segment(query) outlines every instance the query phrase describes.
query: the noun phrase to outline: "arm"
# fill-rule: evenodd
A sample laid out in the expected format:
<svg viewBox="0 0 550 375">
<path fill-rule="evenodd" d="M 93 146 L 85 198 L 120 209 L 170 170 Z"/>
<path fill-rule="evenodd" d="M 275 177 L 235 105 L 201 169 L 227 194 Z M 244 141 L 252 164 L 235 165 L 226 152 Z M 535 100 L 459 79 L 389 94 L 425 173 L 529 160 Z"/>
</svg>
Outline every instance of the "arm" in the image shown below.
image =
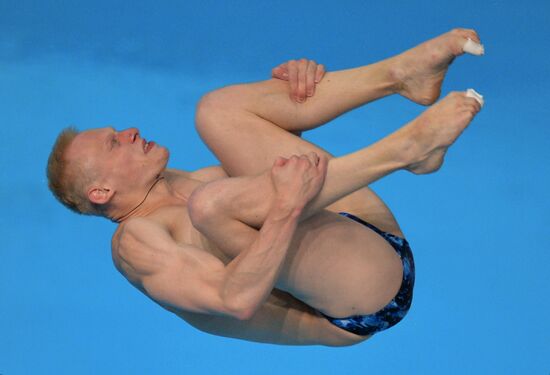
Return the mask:
<svg viewBox="0 0 550 375">
<path fill-rule="evenodd" d="M 121 236 L 118 254 L 131 269 L 134 283 L 156 302 L 165 307 L 192 312 L 229 316 L 240 319 L 249 319 L 270 293 L 289 244 L 297 222 L 297 214 L 274 207 L 270 214 L 269 223 L 256 242 L 239 257 L 226 266 L 217 258 L 199 248 L 176 243 L 165 227 L 145 218 L 137 218 L 127 223 Z"/>
<path fill-rule="evenodd" d="M 232 309 L 239 312 L 238 318 L 249 319 L 268 297 L 272 290 L 279 274 L 297 225 L 299 216 L 301 212 L 301 208 L 288 207 L 284 202 L 276 202 L 270 210 L 262 227 L 252 245 L 226 266 L 226 273 L 221 288 L 221 293 L 227 304 Z"/>
<path fill-rule="evenodd" d="M 234 319 L 232 314 L 205 315 L 203 309 L 195 309 L 204 313 L 189 312 L 189 302 L 185 301 L 185 294 L 199 290 L 200 286 L 189 281 L 193 276 L 188 273 L 195 271 L 201 275 L 198 279 L 205 279 L 208 286 L 208 272 L 215 273 L 224 268 L 223 264 L 206 252 L 195 247 L 176 244 L 164 228 L 148 219 L 139 218 L 128 222 L 125 226 L 120 242 L 116 247 L 115 265 L 131 283 L 166 309 L 174 313 L 199 330 L 216 335 L 266 343 L 290 345 L 312 345 L 317 344 L 333 346 L 351 345 L 364 339 L 340 329 L 334 326 L 308 306 L 283 292 L 274 290 L 249 321 Z M 149 236 L 155 236 L 155 245 L 148 245 L 145 239 Z M 207 287 L 201 294 L 206 297 L 209 292 Z"/>
<path fill-rule="evenodd" d="M 178 315 L 190 324 L 201 331 L 216 335 L 258 342 L 286 345 L 312 345 L 347 346 L 362 342 L 365 338 L 340 329 L 331 323 L 323 316 L 307 305 L 288 294 L 274 289 L 270 296 L 250 320 L 245 321 L 217 315 L 192 314 L 186 313 Z"/>
<path fill-rule="evenodd" d="M 250 235 L 256 235 L 252 244 L 226 266 L 216 258 L 200 249 L 175 243 L 167 229 L 145 218 L 135 219 L 127 223 L 121 236 L 119 252 L 122 258 L 126 258 L 136 272 L 142 287 L 149 296 L 161 304 L 192 312 L 227 315 L 241 319 L 249 319 L 268 297 L 275 283 L 289 247 L 301 213 L 305 205 L 317 194 L 324 179 L 325 169 L 313 165 L 306 156 L 289 160 L 280 159 L 275 163 L 272 172 L 277 194 L 259 233 L 241 223 Z M 210 196 L 204 196 L 199 190 L 190 197 L 188 204 L 193 223 L 200 228 L 209 221 L 203 218 L 212 213 L 212 208 L 207 205 L 212 201 Z"/>
<path fill-rule="evenodd" d="M 239 253 L 227 267 L 227 274 L 223 282 L 223 296 L 234 303 L 246 318 L 250 318 L 265 300 L 273 288 L 283 264 L 300 216 L 307 203 L 317 195 L 323 184 L 326 172 L 326 163 L 320 163 L 316 154 L 288 159 L 280 158 L 276 160 L 271 170 L 271 179 L 274 189 L 274 197 L 259 232 L 239 221 L 231 218 L 226 206 L 215 196 L 224 195 L 223 192 L 209 189 L 207 184 L 193 192 L 188 203 L 191 219 L 195 227 L 207 236 L 214 231 L 224 236 L 223 242 L 231 241 L 231 237 L 238 236 L 245 250 Z M 220 218 L 224 220 L 220 226 Z"/>
</svg>

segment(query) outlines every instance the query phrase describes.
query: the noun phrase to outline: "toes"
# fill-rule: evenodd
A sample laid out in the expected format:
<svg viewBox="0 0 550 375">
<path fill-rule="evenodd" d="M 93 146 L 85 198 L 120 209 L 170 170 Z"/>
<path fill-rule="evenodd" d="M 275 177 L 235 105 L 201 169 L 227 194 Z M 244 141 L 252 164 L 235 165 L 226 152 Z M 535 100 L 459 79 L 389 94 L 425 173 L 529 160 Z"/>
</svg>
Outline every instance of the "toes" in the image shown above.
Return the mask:
<svg viewBox="0 0 550 375">
<path fill-rule="evenodd" d="M 461 54 L 465 52 L 475 55 L 484 55 L 484 48 L 476 31 L 472 29 L 467 29 L 457 28 L 450 31 L 451 34 L 460 38 L 460 45 L 453 48 L 456 48 L 455 53 L 457 54 Z"/>
<path fill-rule="evenodd" d="M 468 35 L 468 37 L 477 43 L 481 44 L 481 40 L 480 40 L 479 36 L 475 30 L 471 29 L 467 29 L 463 32 Z"/>
<path fill-rule="evenodd" d="M 476 115 L 478 112 L 477 108 L 473 105 L 469 104 L 471 105 L 466 105 L 462 107 L 461 114 L 462 117 L 463 115 L 463 119 L 462 119 L 466 126 L 470 125 L 469 124 Z"/>
<path fill-rule="evenodd" d="M 474 115 L 478 113 L 481 109 L 481 105 L 476 99 L 472 98 L 466 98 L 465 100 L 465 104 L 466 106 Z"/>
<path fill-rule="evenodd" d="M 468 89 L 466 92 L 466 97 L 472 98 L 476 100 L 480 105 L 481 106 L 483 106 L 484 102 L 483 96 L 475 91 L 474 89 Z"/>
<path fill-rule="evenodd" d="M 457 110 L 461 110 L 466 108 L 476 113 L 480 111 L 483 105 L 483 97 L 474 91 L 470 89 L 467 91 L 454 91 L 449 93 L 445 99 L 453 103 Z M 471 92 L 474 92 L 477 96 L 472 95 Z"/>
<path fill-rule="evenodd" d="M 479 94 L 472 89 L 468 89 L 467 91 L 457 91 L 451 92 L 448 96 L 455 100 L 457 107 L 466 107 L 475 109 L 477 114 L 483 105 L 483 96 Z"/>
<path fill-rule="evenodd" d="M 452 33 L 460 36 L 466 39 L 470 39 L 477 43 L 481 43 L 479 36 L 476 31 L 472 29 L 456 28 L 451 31 L 451 33 Z"/>
<path fill-rule="evenodd" d="M 466 53 L 479 56 L 484 55 L 484 46 L 481 44 L 473 41 L 472 39 L 468 38 L 463 44 L 462 50 Z"/>
<path fill-rule="evenodd" d="M 466 128 L 477 114 L 478 114 L 482 107 L 481 103 L 476 99 L 472 97 L 468 97 L 464 92 L 458 100 L 457 107 L 459 115 L 461 118 L 461 122 L 465 123 L 464 124 Z"/>
</svg>

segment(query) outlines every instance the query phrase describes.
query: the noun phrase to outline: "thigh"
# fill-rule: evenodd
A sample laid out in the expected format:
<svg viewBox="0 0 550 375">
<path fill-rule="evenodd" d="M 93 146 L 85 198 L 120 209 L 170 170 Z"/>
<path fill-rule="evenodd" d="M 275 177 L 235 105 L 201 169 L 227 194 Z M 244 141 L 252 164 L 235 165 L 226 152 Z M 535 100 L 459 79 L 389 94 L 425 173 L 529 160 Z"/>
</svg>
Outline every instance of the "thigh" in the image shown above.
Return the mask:
<svg viewBox="0 0 550 375">
<path fill-rule="evenodd" d="M 219 121 L 209 120 L 208 126 L 197 126 L 203 140 L 221 162 L 223 167 L 230 176 L 256 175 L 271 167 L 274 160 L 279 156 L 288 157 L 292 155 L 314 152 L 328 157 L 332 157 L 327 151 L 285 130 L 270 122 L 250 113 L 231 113 L 228 109 L 225 115 L 232 118 L 232 121 L 223 121 L 220 117 Z M 326 208 L 335 212 L 345 211 L 360 217 L 385 231 L 400 236 L 404 236 L 391 211 L 375 192 L 367 186 L 345 197 Z M 240 118 L 237 125 L 235 117 Z"/>
<path fill-rule="evenodd" d="M 339 317 L 368 314 L 380 310 L 395 296 L 402 282 L 403 270 L 401 259 L 392 246 L 381 236 L 369 228 L 335 213 L 324 211 L 300 223 L 294 236 L 276 285 L 309 305 L 330 316 Z"/>
</svg>

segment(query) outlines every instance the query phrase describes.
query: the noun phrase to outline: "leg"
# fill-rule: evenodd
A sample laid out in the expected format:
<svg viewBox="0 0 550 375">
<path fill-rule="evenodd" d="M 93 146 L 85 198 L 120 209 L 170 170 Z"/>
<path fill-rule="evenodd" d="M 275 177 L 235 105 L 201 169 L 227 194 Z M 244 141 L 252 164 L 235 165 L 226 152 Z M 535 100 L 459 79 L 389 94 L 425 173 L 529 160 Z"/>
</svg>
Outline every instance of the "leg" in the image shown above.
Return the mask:
<svg viewBox="0 0 550 375">
<path fill-rule="evenodd" d="M 479 105 L 475 99 L 466 97 L 465 93 L 453 93 L 408 125 L 373 145 L 349 155 L 331 160 L 325 184 L 317 197 L 311 201 L 304 213 L 281 271 L 276 286 L 292 294 L 309 305 L 330 316 L 340 317 L 369 314 L 377 311 L 388 303 L 396 294 L 400 287 L 403 273 L 403 266 L 395 253 L 385 241 L 370 231 L 356 225 L 334 214 L 326 212 L 323 208 L 341 197 L 394 171 L 404 168 L 420 173 L 428 173 L 438 169 L 441 165 L 445 151 L 462 132 L 479 109 Z M 259 175 L 224 179 L 205 184 L 194 192 L 189 201 L 189 211 L 194 225 L 223 251 L 234 257 L 256 240 L 258 235 L 252 227 L 260 227 L 265 218 L 275 195 L 269 173 Z"/>
<path fill-rule="evenodd" d="M 221 161 L 225 170 L 232 176 L 257 174 L 269 167 L 276 156 L 288 156 L 312 151 L 331 157 L 326 151 L 290 133 L 297 133 L 314 128 L 351 109 L 395 92 L 399 93 L 419 103 L 428 104 L 438 97 L 444 74 L 450 61 L 461 52 L 461 47 L 466 37 L 478 40 L 473 31 L 455 30 L 393 58 L 365 67 L 328 74 L 318 87 L 316 95 L 304 104 L 295 104 L 288 100 L 286 83 L 274 80 L 250 85 L 232 86 L 207 95 L 200 103 L 197 114 L 197 128 L 202 138 Z M 331 205 L 330 210 L 348 210 L 366 219 L 386 231 L 403 236 L 392 214 L 382 201 L 367 187 Z"/>
<path fill-rule="evenodd" d="M 233 87 L 209 95 L 201 103 L 197 112 L 197 129 L 205 142 L 222 163 L 224 169 L 232 176 L 256 175 L 266 170 L 278 156 L 289 157 L 294 154 L 303 154 L 312 152 L 332 158 L 328 152 L 249 110 L 243 110 L 242 105 L 257 98 L 272 98 L 288 104 L 291 109 L 301 109 L 287 100 L 287 90 L 286 83 L 274 80 L 258 84 Z M 348 211 L 362 217 L 389 232 L 402 236 L 400 229 L 389 210 L 373 191 L 367 187 L 327 208 L 333 211 Z M 318 91 L 315 98 L 308 98 L 307 106 L 313 100 L 324 96 Z M 239 103 L 232 103 L 234 99 L 239 99 Z M 299 132 L 300 128 L 296 126 L 295 131 Z M 273 103 L 275 109 L 279 104 Z M 235 96 L 235 91 L 240 92 Z"/>
<path fill-rule="evenodd" d="M 440 169 L 447 150 L 470 123 L 481 107 L 475 99 L 467 97 L 465 93 L 454 92 L 450 94 L 410 123 L 389 136 L 370 146 L 348 155 L 330 160 L 326 180 L 321 192 L 308 205 L 302 216 L 303 221 L 314 215 L 343 197 L 397 170 L 406 169 L 418 174 L 430 173 Z M 215 181 L 200 188 L 206 204 L 215 207 L 214 213 L 208 216 L 208 222 L 200 226 L 208 231 L 205 235 L 219 244 L 228 244 L 227 233 L 234 233 L 233 228 L 242 224 L 257 228 L 261 226 L 270 207 L 274 192 L 269 173 L 265 173 L 255 176 L 246 176 Z M 243 241 L 232 246 L 232 253 L 246 246 L 248 239 L 239 236 L 235 241 Z M 204 207 L 198 211 L 207 212 Z M 227 222 L 233 223 L 228 227 Z"/>
<path fill-rule="evenodd" d="M 312 151 L 329 158 L 333 158 L 327 151 L 273 124 L 259 118 L 251 114 L 247 114 L 248 120 L 241 123 L 240 130 L 237 134 L 230 123 L 224 123 L 223 128 L 215 131 L 213 126 L 209 126 L 208 133 L 212 135 L 216 134 L 215 138 L 210 138 L 201 131 L 202 137 L 221 162 L 225 170 L 232 176 L 254 175 L 268 168 L 276 157 L 281 156 L 289 157 L 295 154 L 304 154 Z M 395 219 L 387 207 L 370 188 L 366 187 L 333 204 L 327 208 L 333 212 L 347 211 L 361 217 L 388 232 L 401 236 L 403 235 Z M 240 148 L 233 137 L 239 136 Z"/>
<path fill-rule="evenodd" d="M 467 37 L 477 40 L 476 32 L 465 30 L 455 30 L 420 45 L 402 54 L 372 65 L 327 74 L 317 87 L 316 95 L 303 104 L 297 104 L 289 101 L 287 82 L 272 80 L 258 83 L 226 87 L 205 96 L 199 105 L 197 112 L 197 131 L 221 161 L 229 174 L 234 176 L 257 174 L 268 168 L 275 158 L 289 149 L 302 153 L 312 148 L 310 144 L 298 142 L 290 148 L 279 150 L 285 142 L 279 142 L 277 128 L 296 133 L 317 127 L 353 108 L 394 93 L 399 93 L 418 103 L 431 104 L 439 97 L 440 88 L 449 63 L 458 55 L 462 53 L 461 49 Z"/>
</svg>

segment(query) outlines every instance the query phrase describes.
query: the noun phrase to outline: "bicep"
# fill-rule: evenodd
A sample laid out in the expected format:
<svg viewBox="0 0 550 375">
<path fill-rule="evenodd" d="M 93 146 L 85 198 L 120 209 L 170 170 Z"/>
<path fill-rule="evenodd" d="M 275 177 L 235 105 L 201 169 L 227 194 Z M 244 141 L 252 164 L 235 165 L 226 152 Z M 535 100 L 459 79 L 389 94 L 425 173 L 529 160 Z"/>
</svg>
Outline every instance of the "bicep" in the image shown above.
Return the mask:
<svg viewBox="0 0 550 375">
<path fill-rule="evenodd" d="M 123 258 L 132 268 L 134 278 L 138 280 L 142 290 L 151 298 L 163 306 L 169 306 L 176 309 L 202 313 L 228 314 L 224 306 L 221 296 L 221 288 L 225 277 L 226 271 L 224 264 L 218 259 L 204 251 L 195 247 L 176 243 L 165 228 L 145 220 L 140 220 L 127 227 L 125 236 L 121 243 L 121 253 Z"/>
<path fill-rule="evenodd" d="M 162 268 L 143 277 L 142 284 L 146 294 L 163 306 L 168 306 L 174 309 L 200 313 L 231 315 L 224 306 L 221 294 L 221 287 L 225 273 L 225 267 L 222 262 L 206 253 L 199 256 L 195 255 L 192 259 L 188 259 L 188 254 L 184 255 L 178 254 L 167 258 Z M 202 252 L 202 250 L 184 246 L 174 251 L 180 252 Z"/>
</svg>

